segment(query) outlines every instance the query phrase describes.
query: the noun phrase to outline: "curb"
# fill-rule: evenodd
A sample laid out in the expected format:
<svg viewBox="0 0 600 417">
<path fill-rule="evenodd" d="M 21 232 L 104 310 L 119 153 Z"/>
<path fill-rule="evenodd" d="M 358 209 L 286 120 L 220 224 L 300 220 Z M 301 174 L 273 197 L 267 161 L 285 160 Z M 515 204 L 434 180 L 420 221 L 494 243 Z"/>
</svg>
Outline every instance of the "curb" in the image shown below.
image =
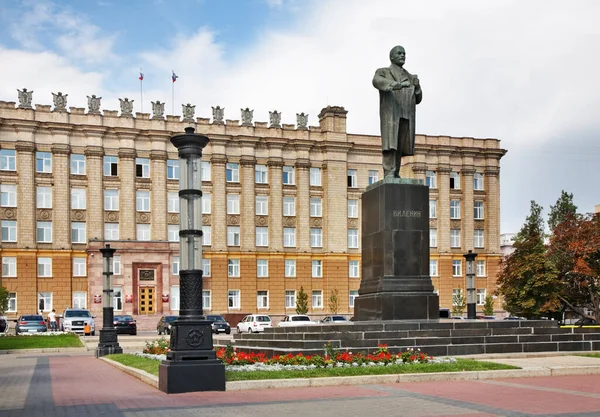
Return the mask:
<svg viewBox="0 0 600 417">
<path fill-rule="evenodd" d="M 20 349 L 4 350 L 0 350 L 0 354 L 19 354 L 42 353 L 74 353 L 89 352 L 84 346 L 79 348 L 52 348 L 30 349 Z"/>
</svg>

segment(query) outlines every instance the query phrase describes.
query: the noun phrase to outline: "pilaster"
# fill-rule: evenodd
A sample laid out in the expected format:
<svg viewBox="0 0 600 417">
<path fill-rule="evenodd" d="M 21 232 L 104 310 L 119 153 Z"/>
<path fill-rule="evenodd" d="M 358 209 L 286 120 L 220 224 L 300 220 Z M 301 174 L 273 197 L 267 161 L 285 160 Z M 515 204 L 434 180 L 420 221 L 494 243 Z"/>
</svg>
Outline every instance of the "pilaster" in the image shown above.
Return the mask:
<svg viewBox="0 0 600 417">
<path fill-rule="evenodd" d="M 120 240 L 136 240 L 136 222 L 135 215 L 136 211 L 135 168 L 135 160 L 136 154 L 135 149 L 129 148 L 120 148 L 118 154 L 119 158 L 118 169 L 120 181 L 119 202 Z"/>
<path fill-rule="evenodd" d="M 296 193 L 297 209 L 296 217 L 297 221 L 297 243 L 299 251 L 310 251 L 310 196 L 309 179 L 310 160 L 306 159 L 298 159 L 295 166 L 297 175 L 297 195 Z"/>
<path fill-rule="evenodd" d="M 16 141 L 15 148 L 17 152 L 18 186 L 17 204 L 18 208 L 17 239 L 19 247 L 24 248 L 24 247 L 33 248 L 36 246 L 36 196 L 34 170 L 35 157 L 34 153 L 36 149 L 34 142 Z"/>
<path fill-rule="evenodd" d="M 486 242 L 486 248 L 489 253 L 500 253 L 500 220 L 499 216 L 500 210 L 500 196 L 499 173 L 499 167 L 486 167 L 484 174 L 485 182 L 485 187 L 487 202 L 486 225 L 486 229 L 484 233 L 484 237 Z"/>
<path fill-rule="evenodd" d="M 256 250 L 255 208 L 255 189 L 254 185 L 255 177 L 254 168 L 255 170 L 256 159 L 252 156 L 242 156 L 240 161 L 241 171 L 241 180 L 240 215 L 241 250 L 246 251 L 252 251 Z M 272 244 L 270 235 L 271 230 L 269 230 L 269 246 Z"/>
<path fill-rule="evenodd" d="M 220 186 L 213 186 L 212 193 L 213 204 L 211 217 L 212 247 L 212 251 L 227 250 L 226 241 L 226 167 L 227 159 L 225 155 L 221 154 L 213 154 L 211 159 L 212 171 L 212 183 L 222 185 Z M 227 277 L 226 272 L 224 277 Z"/>
<path fill-rule="evenodd" d="M 449 175 L 451 171 L 450 166 L 445 165 L 441 166 L 438 166 L 437 172 L 438 200 L 438 247 L 440 252 L 446 252 L 450 251 L 450 186 Z"/>
<path fill-rule="evenodd" d="M 268 162 L 270 186 L 269 207 L 269 230 L 270 248 L 274 251 L 283 251 L 283 199 L 282 170 L 284 163 L 282 158 L 278 157 L 271 157 Z M 296 246 L 298 246 L 298 228 L 296 228 Z"/>
<path fill-rule="evenodd" d="M 53 190 L 53 209 L 52 221 L 53 225 L 52 247 L 55 249 L 65 249 L 70 247 L 71 243 L 70 209 L 60 209 L 58 205 L 66 203 L 70 208 L 70 192 L 69 177 L 70 163 L 69 159 L 70 149 L 70 145 L 60 144 L 54 144 L 51 149 L 52 153 L 52 169 L 54 181 Z"/>
<path fill-rule="evenodd" d="M 462 237 L 464 244 L 464 250 L 474 250 L 474 206 L 473 183 L 473 177 L 475 170 L 471 165 L 470 167 L 463 167 L 461 171 L 461 175 L 463 178 L 463 212 L 462 216 L 463 220 L 463 232 L 464 236 Z"/>
<path fill-rule="evenodd" d="M 167 240 L 167 221 L 166 216 L 167 210 L 166 163 L 168 155 L 166 151 L 154 150 L 150 152 L 151 166 L 151 170 L 152 186 L 150 194 L 151 201 L 150 206 L 152 219 L 151 232 L 151 238 L 154 240 Z"/>
<path fill-rule="evenodd" d="M 86 160 L 86 174 L 87 178 L 86 203 L 86 217 L 87 239 L 103 239 L 104 212 L 103 204 L 104 200 L 103 195 L 103 148 L 99 146 L 87 146 L 85 150 Z"/>
</svg>

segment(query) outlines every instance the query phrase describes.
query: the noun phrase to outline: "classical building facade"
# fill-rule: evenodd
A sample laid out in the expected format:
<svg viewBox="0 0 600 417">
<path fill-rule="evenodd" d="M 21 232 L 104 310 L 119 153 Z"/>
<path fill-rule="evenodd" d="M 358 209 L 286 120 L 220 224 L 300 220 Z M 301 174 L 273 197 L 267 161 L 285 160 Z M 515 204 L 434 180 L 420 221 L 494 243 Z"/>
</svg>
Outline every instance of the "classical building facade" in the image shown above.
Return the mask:
<svg viewBox="0 0 600 417">
<path fill-rule="evenodd" d="M 164 103 L 153 103 L 153 114 L 132 113 L 130 102 L 121 99 L 121 112 L 100 109 L 99 97 L 88 97 L 90 109 L 66 107 L 66 95 L 54 94 L 54 105 L 31 105 L 31 92 L 20 92 L 19 103 L 0 101 L 0 155 L 2 284 L 12 293 L 8 315 L 82 307 L 101 313 L 102 259 L 98 249 L 106 244 L 117 249 L 114 265 L 115 310 L 136 315 L 176 314 L 179 307 L 178 250 L 178 164 L 176 151 L 168 139 L 191 125 L 211 139 L 203 158 L 204 306 L 213 313 L 266 313 L 275 317 L 293 312 L 301 289 L 308 295 L 309 313 L 317 317 L 335 310 L 351 316 L 361 277 L 361 194 L 369 184 L 382 178 L 380 137 L 347 133 L 345 109 L 327 106 L 320 112 L 318 126 L 307 126 L 307 114 L 297 114 L 297 125 L 280 124 L 280 113 L 271 111 L 270 122 L 253 122 L 251 110 L 242 110 L 241 120 L 224 120 L 223 109 L 213 107 L 213 118 L 193 118 L 193 106 L 184 107 L 185 117 L 163 116 Z M 470 248 L 479 254 L 476 261 L 478 304 L 494 290 L 500 257 L 499 161 L 505 153 L 498 140 L 417 135 L 416 156 L 407 159 L 400 174 L 424 180 L 430 187 L 431 273 L 442 307 L 452 307 L 453 296 L 465 289 L 465 262 L 462 255 Z"/>
</svg>

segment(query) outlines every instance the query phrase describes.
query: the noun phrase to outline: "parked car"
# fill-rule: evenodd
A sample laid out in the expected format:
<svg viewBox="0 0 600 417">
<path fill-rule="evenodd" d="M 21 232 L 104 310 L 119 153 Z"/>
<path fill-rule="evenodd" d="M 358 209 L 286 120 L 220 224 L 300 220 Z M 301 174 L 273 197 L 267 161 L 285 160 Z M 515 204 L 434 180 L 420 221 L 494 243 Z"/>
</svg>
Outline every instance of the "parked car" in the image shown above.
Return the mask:
<svg viewBox="0 0 600 417">
<path fill-rule="evenodd" d="M 271 318 L 267 315 L 248 315 L 239 322 L 237 326 L 238 333 L 253 333 L 263 332 L 265 328 L 269 328 L 272 327 L 272 322 Z"/>
<path fill-rule="evenodd" d="M 113 321 L 114 326 L 118 334 L 121 333 L 133 335 L 137 335 L 137 324 L 134 318 L 130 315 L 115 315 Z"/>
<path fill-rule="evenodd" d="M 220 333 L 231 334 L 231 329 L 230 324 L 226 321 L 224 317 L 219 315 L 207 315 L 205 320 L 211 321 L 212 332 L 216 334 Z"/>
<path fill-rule="evenodd" d="M 524 317 L 510 316 L 506 317 L 505 316 L 504 320 L 527 320 Z"/>
<path fill-rule="evenodd" d="M 15 334 L 17 335 L 21 333 L 32 333 L 47 332 L 47 324 L 42 315 L 32 314 L 30 315 L 23 315 L 18 318 L 15 329 Z"/>
<path fill-rule="evenodd" d="M 321 323 L 326 324 L 333 324 L 331 323 L 340 324 L 347 324 L 351 322 L 344 316 L 338 315 L 333 315 L 331 316 L 327 316 L 321 320 Z"/>
<path fill-rule="evenodd" d="M 311 320 L 309 316 L 305 315 L 300 315 L 296 314 L 294 315 L 286 315 L 283 320 L 278 323 L 277 327 L 292 327 L 317 324 Z"/>
<path fill-rule="evenodd" d="M 7 333 L 9 329 L 9 322 L 5 316 L 1 316 L 3 317 L 0 317 L 0 333 Z"/>
<path fill-rule="evenodd" d="M 169 335 L 171 330 L 171 323 L 178 319 L 178 316 L 162 316 L 157 324 L 157 331 L 158 335 L 166 334 Z"/>
<path fill-rule="evenodd" d="M 68 331 L 85 334 L 84 329 L 86 325 L 90 325 L 90 333 L 93 337 L 95 334 L 95 323 L 94 318 L 96 317 L 91 314 L 89 310 L 83 309 L 78 309 L 66 308 L 60 318 L 62 319 L 60 327 L 62 331 Z"/>
<path fill-rule="evenodd" d="M 582 318 L 578 320 L 573 324 L 576 326 L 581 326 L 596 325 L 597 323 L 595 319 L 589 318 L 585 317 L 587 318 Z"/>
</svg>

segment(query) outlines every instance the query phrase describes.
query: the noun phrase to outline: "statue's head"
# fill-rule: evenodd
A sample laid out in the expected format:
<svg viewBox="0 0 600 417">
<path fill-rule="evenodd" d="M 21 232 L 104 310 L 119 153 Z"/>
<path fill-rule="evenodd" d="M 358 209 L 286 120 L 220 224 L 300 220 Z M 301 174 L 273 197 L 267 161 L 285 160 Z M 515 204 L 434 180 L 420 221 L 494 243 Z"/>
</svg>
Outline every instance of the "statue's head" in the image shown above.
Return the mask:
<svg viewBox="0 0 600 417">
<path fill-rule="evenodd" d="M 405 49 L 401 46 L 397 46 L 393 47 L 390 52 L 390 61 L 394 64 L 401 66 L 405 63 L 405 58 L 406 54 Z"/>
</svg>

